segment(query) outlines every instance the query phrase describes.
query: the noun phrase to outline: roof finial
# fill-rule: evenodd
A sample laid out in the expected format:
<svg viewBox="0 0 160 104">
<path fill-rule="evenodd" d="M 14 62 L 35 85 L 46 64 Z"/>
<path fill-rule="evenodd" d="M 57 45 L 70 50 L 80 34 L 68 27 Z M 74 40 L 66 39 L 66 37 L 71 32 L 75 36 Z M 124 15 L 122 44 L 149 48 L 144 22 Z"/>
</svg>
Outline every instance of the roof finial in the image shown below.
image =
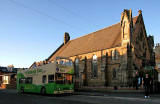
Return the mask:
<svg viewBox="0 0 160 104">
<path fill-rule="evenodd" d="M 140 10 L 138 11 L 139 15 L 142 14 L 142 11 Z"/>
</svg>

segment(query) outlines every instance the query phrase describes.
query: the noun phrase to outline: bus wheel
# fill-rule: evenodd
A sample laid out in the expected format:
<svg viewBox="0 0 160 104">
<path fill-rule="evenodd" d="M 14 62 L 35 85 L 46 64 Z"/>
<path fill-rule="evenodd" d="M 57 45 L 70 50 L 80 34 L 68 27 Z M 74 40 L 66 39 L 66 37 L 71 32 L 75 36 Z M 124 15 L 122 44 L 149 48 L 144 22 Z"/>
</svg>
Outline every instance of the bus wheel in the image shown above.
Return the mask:
<svg viewBox="0 0 160 104">
<path fill-rule="evenodd" d="M 43 87 L 41 90 L 41 94 L 44 95 L 46 94 L 46 89 Z"/>
<path fill-rule="evenodd" d="M 23 94 L 24 92 L 24 90 L 23 86 L 20 90 L 20 93 Z"/>
</svg>

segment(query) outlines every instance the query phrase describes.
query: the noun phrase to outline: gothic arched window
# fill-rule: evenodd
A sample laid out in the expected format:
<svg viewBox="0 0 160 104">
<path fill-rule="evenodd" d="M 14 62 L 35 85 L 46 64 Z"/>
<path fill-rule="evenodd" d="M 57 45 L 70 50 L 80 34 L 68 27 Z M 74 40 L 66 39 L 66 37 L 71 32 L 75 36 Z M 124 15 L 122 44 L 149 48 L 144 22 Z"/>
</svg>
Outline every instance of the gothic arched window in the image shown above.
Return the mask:
<svg viewBox="0 0 160 104">
<path fill-rule="evenodd" d="M 118 51 L 116 50 L 112 50 L 111 52 L 111 56 L 112 60 L 117 60 L 118 58 Z"/>
<path fill-rule="evenodd" d="M 116 73 L 117 75 L 116 69 L 114 69 L 113 72 L 113 78 L 114 80 L 117 76 Z"/>
<path fill-rule="evenodd" d="M 79 75 L 79 60 L 80 59 L 76 58 L 75 63 L 75 75 L 78 79 Z"/>
<path fill-rule="evenodd" d="M 92 62 L 92 77 L 97 77 L 98 71 L 98 67 L 97 56 L 95 55 L 93 55 Z"/>
<path fill-rule="evenodd" d="M 111 54 L 111 59 L 114 60 L 114 51 L 112 49 Z"/>
<path fill-rule="evenodd" d="M 127 39 L 128 38 L 127 35 L 128 29 L 127 31 L 127 26 L 126 21 L 124 21 L 123 30 L 123 39 Z"/>
<path fill-rule="evenodd" d="M 117 60 L 118 58 L 118 51 L 116 49 L 114 52 L 114 56 L 115 58 L 113 59 Z"/>
</svg>

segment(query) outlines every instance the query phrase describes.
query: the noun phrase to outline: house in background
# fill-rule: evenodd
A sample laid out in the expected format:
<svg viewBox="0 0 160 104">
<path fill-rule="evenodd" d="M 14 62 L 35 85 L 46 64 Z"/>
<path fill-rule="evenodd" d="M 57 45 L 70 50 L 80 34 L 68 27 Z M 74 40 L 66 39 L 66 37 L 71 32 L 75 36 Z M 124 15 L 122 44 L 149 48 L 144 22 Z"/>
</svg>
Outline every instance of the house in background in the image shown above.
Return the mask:
<svg viewBox="0 0 160 104">
<path fill-rule="evenodd" d="M 10 65 L 6 67 L 1 67 L 0 65 L 0 88 L 4 89 L 7 88 L 16 88 L 16 80 L 17 70 L 19 70 L 19 68 L 14 68 L 14 66 L 12 65 Z"/>
<path fill-rule="evenodd" d="M 85 86 L 96 87 L 105 86 L 114 87 L 112 86 L 124 87 L 133 86 L 133 80 L 136 75 L 136 73 L 145 70 L 146 68 L 154 66 L 154 51 L 153 53 L 154 41 L 153 36 L 147 36 L 145 25 L 143 19 L 142 12 L 143 11 L 139 10 L 138 16 L 132 17 L 132 10 L 126 9 L 122 12 L 120 22 L 105 28 L 86 35 L 72 40 L 70 40 L 69 32 L 64 34 L 64 42 L 58 47 L 56 51 L 51 54 L 45 61 L 48 63 L 54 61 L 57 56 L 70 58 L 74 62 L 75 82 L 75 87 L 80 88 Z M 35 62 L 31 67 L 37 66 Z"/>
</svg>

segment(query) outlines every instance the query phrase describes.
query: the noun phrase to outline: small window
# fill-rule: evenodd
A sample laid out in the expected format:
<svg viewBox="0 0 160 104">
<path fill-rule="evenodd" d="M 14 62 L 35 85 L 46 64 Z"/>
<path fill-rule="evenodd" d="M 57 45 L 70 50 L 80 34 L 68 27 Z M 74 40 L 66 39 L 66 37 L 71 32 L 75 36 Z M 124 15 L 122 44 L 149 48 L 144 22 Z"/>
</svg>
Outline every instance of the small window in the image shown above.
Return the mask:
<svg viewBox="0 0 160 104">
<path fill-rule="evenodd" d="M 53 83 L 54 81 L 54 75 L 49 75 L 48 78 L 48 83 Z"/>
<path fill-rule="evenodd" d="M 42 83 L 46 83 L 46 75 L 43 75 L 42 79 Z"/>
</svg>

